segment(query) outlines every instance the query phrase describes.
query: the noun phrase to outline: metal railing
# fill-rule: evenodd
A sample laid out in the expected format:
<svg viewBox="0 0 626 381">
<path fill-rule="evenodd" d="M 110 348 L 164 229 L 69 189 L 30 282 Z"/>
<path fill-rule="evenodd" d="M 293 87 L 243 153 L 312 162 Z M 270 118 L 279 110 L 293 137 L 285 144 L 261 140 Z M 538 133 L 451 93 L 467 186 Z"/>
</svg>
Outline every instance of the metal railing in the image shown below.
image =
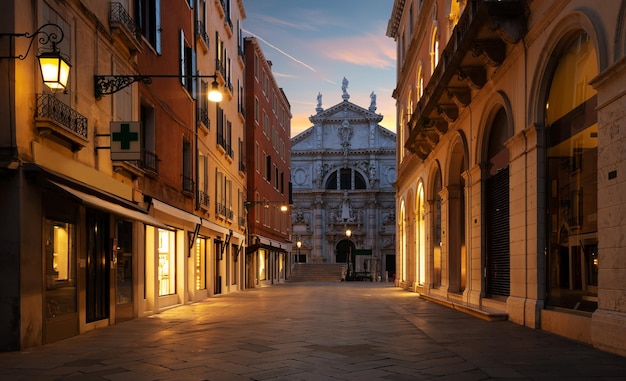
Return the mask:
<svg viewBox="0 0 626 381">
<path fill-rule="evenodd" d="M 198 108 L 197 111 L 197 117 L 199 122 L 203 123 L 206 128 L 210 130 L 210 122 L 208 112 L 208 110 L 202 108 Z"/>
<path fill-rule="evenodd" d="M 158 175 L 158 164 L 159 160 L 157 155 L 153 152 L 147 150 L 141 149 L 141 160 L 137 163 L 139 167 L 144 170 L 152 172 Z"/>
<path fill-rule="evenodd" d="M 70 132 L 88 141 L 88 119 L 64 103 L 59 100 L 52 94 L 43 93 L 41 94 L 37 94 L 37 105 L 35 117 L 51 119 L 63 127 Z"/>
<path fill-rule="evenodd" d="M 110 2 L 110 21 L 120 23 L 126 26 L 130 33 L 140 42 L 141 36 L 141 32 L 138 26 L 134 21 L 122 4 L 118 2 Z"/>
<path fill-rule="evenodd" d="M 205 42 L 208 48 L 209 45 L 209 37 L 206 31 L 205 27 L 204 22 L 198 20 L 196 23 L 196 31 L 197 35 L 201 37 L 204 42 Z"/>
<path fill-rule="evenodd" d="M 210 195 L 209 195 L 205 192 L 201 190 L 199 190 L 198 193 L 198 203 L 202 206 L 206 208 L 208 208 L 210 205 Z"/>
</svg>

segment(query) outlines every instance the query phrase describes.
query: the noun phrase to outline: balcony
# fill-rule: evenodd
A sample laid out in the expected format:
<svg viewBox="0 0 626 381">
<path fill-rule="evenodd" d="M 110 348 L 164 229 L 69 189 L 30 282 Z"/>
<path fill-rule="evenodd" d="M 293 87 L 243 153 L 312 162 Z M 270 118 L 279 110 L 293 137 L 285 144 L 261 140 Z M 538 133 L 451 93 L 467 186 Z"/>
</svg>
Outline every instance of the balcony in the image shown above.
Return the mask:
<svg viewBox="0 0 626 381">
<path fill-rule="evenodd" d="M 200 106 L 197 110 L 197 119 L 199 124 L 200 122 L 200 126 L 204 128 L 206 131 L 206 134 L 209 130 L 210 132 L 210 118 L 209 120 L 208 110 L 205 109 L 201 107 Z"/>
<path fill-rule="evenodd" d="M 111 30 L 114 36 L 115 36 L 126 45 L 132 54 L 140 53 L 141 49 L 141 33 L 139 28 L 130 16 L 122 4 L 118 2 L 110 2 L 110 8 L 109 21 Z"/>
<path fill-rule="evenodd" d="M 210 195 L 208 195 L 205 191 L 199 190 L 198 193 L 198 203 L 201 208 L 205 210 L 208 210 L 210 206 Z"/>
<path fill-rule="evenodd" d="M 426 158 L 439 142 L 439 138 L 447 132 L 451 124 L 455 123 L 462 110 L 470 104 L 474 95 L 486 84 L 494 70 L 502 64 L 513 48 L 527 33 L 527 20 L 529 12 L 525 0 L 496 1 L 482 0 L 469 1 L 455 28 L 451 37 L 441 55 L 439 62 L 420 99 L 409 121 L 409 134 L 404 147 L 422 159 Z"/>
<path fill-rule="evenodd" d="M 197 21 L 196 24 L 196 36 L 197 36 L 201 46 L 203 49 L 205 53 L 207 53 L 209 49 L 209 37 L 206 31 L 205 23 L 201 21 Z"/>
<path fill-rule="evenodd" d="M 60 101 L 53 94 L 44 93 L 36 95 L 36 102 L 35 125 L 40 136 L 45 136 L 57 141 L 62 144 L 67 146 L 74 152 L 78 151 L 87 145 L 88 141 L 88 119 L 77 112 L 69 106 Z"/>
<path fill-rule="evenodd" d="M 225 218 L 227 213 L 227 208 L 224 204 L 217 202 L 216 205 L 216 213 L 217 215 L 223 217 L 221 218 Z"/>
</svg>

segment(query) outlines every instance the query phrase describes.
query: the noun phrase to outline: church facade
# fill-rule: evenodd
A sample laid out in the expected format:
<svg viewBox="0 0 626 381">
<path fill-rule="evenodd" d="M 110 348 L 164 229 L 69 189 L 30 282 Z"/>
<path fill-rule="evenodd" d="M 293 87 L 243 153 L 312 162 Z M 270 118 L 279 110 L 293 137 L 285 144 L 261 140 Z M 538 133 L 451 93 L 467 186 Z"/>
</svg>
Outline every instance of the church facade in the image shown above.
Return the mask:
<svg viewBox="0 0 626 381">
<path fill-rule="evenodd" d="M 364 108 L 349 101 L 350 96 L 347 91 L 348 82 L 344 77 L 342 101 L 326 110 L 322 106 L 322 95 L 318 93 L 316 114 L 309 118 L 313 126 L 292 138 L 292 149 L 291 153 L 293 194 L 293 238 L 297 245 L 295 256 L 297 262 L 316 263 L 346 263 L 347 277 L 383 280 L 395 273 L 395 192 L 393 185 L 396 175 L 395 145 L 396 135 L 378 124 L 384 117 L 376 112 L 376 96 L 372 91 L 370 107 Z"/>
</svg>

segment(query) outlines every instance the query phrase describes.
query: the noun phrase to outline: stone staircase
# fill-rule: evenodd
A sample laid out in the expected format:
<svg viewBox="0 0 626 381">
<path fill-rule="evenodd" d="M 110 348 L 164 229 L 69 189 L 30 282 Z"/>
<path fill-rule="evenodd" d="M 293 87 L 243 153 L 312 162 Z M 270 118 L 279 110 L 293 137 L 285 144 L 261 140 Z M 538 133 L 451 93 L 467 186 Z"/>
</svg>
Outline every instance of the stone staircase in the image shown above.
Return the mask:
<svg viewBox="0 0 626 381">
<path fill-rule="evenodd" d="M 293 271 L 288 281 L 293 282 L 340 282 L 342 279 L 342 275 L 345 264 L 318 264 L 296 263 L 294 267 Z"/>
</svg>

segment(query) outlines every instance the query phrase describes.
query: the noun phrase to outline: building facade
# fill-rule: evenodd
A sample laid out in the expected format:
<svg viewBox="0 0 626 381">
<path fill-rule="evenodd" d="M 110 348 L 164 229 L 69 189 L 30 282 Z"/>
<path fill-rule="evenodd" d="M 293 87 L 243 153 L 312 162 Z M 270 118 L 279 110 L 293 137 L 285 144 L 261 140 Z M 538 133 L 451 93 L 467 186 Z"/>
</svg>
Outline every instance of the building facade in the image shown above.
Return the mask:
<svg viewBox="0 0 626 381">
<path fill-rule="evenodd" d="M 243 43 L 240 26 L 245 14 L 242 1 L 177 0 L 169 2 L 138 0 L 90 2 L 36 0 L 32 2 L 6 1 L 0 19 L 0 64 L 2 93 L 0 111 L 0 227 L 2 289 L 0 293 L 0 350 L 18 350 L 47 343 L 220 293 L 239 290 L 243 288 L 244 271 L 243 258 L 245 173 L 243 162 Z M 50 50 L 58 50 L 71 64 L 67 88 L 53 90 L 42 82 L 37 56 Z M 206 101 L 206 92 L 215 79 L 224 99 L 218 104 Z"/>
<path fill-rule="evenodd" d="M 601 349 L 626 355 L 626 284 L 622 281 L 625 268 L 623 235 L 624 183 L 619 174 L 626 162 L 623 150 L 625 113 L 626 53 L 626 2 L 544 1 L 520 1 L 395 0 L 386 34 L 397 42 L 397 81 L 394 97 L 397 102 L 398 134 L 397 227 L 397 285 L 435 301 L 464 308 L 485 316 L 497 314 L 519 324 L 539 328 L 592 344 Z"/>
<path fill-rule="evenodd" d="M 298 262 L 317 263 L 346 263 L 348 276 L 381 279 L 388 273 L 391 277 L 395 271 L 395 191 L 392 184 L 396 181 L 395 134 L 379 125 L 383 116 L 376 113 L 376 95 L 372 92 L 371 103 L 367 109 L 349 102 L 348 81 L 344 77 L 342 101 L 326 109 L 322 108 L 322 95 L 318 94 L 316 112 L 310 119 L 313 126 L 292 138 L 292 157 L 293 207 L 292 220 L 294 241 L 301 242 L 301 247 L 297 250 Z"/>
<path fill-rule="evenodd" d="M 246 135 L 245 150 L 248 154 L 245 161 L 248 172 L 248 176 L 246 200 L 248 244 L 246 250 L 246 287 L 284 282 L 290 272 L 291 255 L 291 220 L 289 212 L 290 203 L 291 173 L 290 159 L 291 153 L 291 118 L 290 105 L 286 96 L 277 83 L 272 72 L 271 62 L 266 60 L 262 50 L 256 38 L 249 37 L 244 40 L 246 69 L 245 86 L 245 109 L 251 112 L 246 117 Z"/>
</svg>

